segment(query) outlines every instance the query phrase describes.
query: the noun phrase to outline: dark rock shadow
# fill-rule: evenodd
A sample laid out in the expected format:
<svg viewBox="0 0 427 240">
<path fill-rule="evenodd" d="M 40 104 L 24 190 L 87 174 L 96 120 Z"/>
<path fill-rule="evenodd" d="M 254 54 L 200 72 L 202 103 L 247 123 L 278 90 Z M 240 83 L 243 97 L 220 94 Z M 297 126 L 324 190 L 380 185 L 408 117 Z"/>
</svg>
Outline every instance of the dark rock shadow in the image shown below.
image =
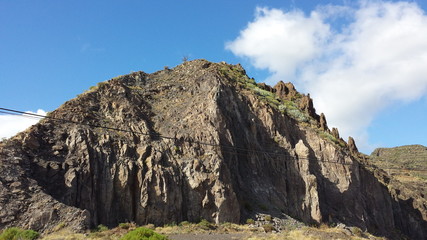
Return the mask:
<svg viewBox="0 0 427 240">
<path fill-rule="evenodd" d="M 324 221 L 332 224 L 343 223 L 349 226 L 354 226 L 367 231 L 377 236 L 383 236 L 392 239 L 400 239 L 401 233 L 413 239 L 426 239 L 427 235 L 427 222 L 423 220 L 420 211 L 416 209 L 412 206 L 412 199 L 404 200 L 393 197 L 386 186 L 377 179 L 372 172 L 367 169 L 355 159 L 350 167 L 351 180 L 348 189 L 342 192 L 339 189 L 336 184 L 332 182 L 321 173 L 321 167 L 313 152 L 310 148 L 310 171 L 316 176 L 318 185 L 318 191 L 321 213 Z"/>
</svg>

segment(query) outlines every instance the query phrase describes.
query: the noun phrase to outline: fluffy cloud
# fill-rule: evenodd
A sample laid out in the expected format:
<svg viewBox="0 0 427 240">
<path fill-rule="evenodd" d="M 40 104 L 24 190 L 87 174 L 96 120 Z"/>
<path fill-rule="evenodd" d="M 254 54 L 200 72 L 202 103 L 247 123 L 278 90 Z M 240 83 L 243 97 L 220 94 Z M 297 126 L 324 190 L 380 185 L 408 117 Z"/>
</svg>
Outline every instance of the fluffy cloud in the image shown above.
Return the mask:
<svg viewBox="0 0 427 240">
<path fill-rule="evenodd" d="M 23 115 L 0 115 L 0 139 L 4 138 L 8 138 L 18 133 L 19 132 L 24 130 L 32 125 L 36 124 L 36 123 L 41 119 Z M 46 112 L 44 110 L 38 109 L 40 110 L 37 110 L 36 114 L 45 116 Z M 27 111 L 27 113 L 33 113 L 35 112 Z"/>
<path fill-rule="evenodd" d="M 290 77 L 294 75 L 297 67 L 311 59 L 318 57 L 321 52 L 322 46 L 330 34 L 329 26 L 323 22 L 318 14 L 314 12 L 307 18 L 302 11 L 297 10 L 287 13 L 276 9 L 258 8 L 257 7 L 255 21 L 248 24 L 247 28 L 242 31 L 237 39 L 227 44 L 226 48 L 230 49 L 236 55 L 249 58 L 255 67 L 267 69 L 275 75 L 274 77 Z"/>
<path fill-rule="evenodd" d="M 258 9 L 255 19 L 242 31 L 237 39 L 227 44 L 227 48 L 237 55 L 248 58 L 255 67 L 267 69 L 271 72 L 271 77 L 267 80 L 270 84 L 280 79 L 292 81 L 303 90 L 311 93 L 315 101 L 315 105 L 319 112 L 325 112 L 331 126 L 338 126 L 343 136 L 354 135 L 360 144 L 366 143 L 368 126 L 378 113 L 388 106 L 397 102 L 408 102 L 419 99 L 427 94 L 427 16 L 415 3 L 403 2 L 363 1 L 355 8 L 340 6 L 321 6 L 307 16 L 298 10 L 287 12 L 275 9 Z"/>
</svg>

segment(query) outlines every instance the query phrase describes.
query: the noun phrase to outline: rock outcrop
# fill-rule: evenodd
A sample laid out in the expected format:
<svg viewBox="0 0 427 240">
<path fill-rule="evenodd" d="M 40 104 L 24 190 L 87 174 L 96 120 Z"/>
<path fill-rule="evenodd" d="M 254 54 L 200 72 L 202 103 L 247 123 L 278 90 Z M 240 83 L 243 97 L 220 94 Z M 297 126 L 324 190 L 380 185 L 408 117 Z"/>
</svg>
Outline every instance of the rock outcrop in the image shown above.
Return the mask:
<svg viewBox="0 0 427 240">
<path fill-rule="evenodd" d="M 325 118 L 316 114 L 310 97 L 298 93 L 291 84 L 280 83 L 273 88 L 260 86 L 247 77 L 241 66 L 197 60 L 151 74 L 137 72 L 101 83 L 91 90 L 67 102 L 39 123 L 9 140 L 1 143 L 0 150 L 0 205 L 0 228 L 17 225 L 47 232 L 63 222 L 77 229 L 102 224 L 113 226 L 121 222 L 133 221 L 139 224 L 152 223 L 158 225 L 173 222 L 207 220 L 217 222 L 240 222 L 261 213 L 279 217 L 284 213 L 306 223 L 341 223 L 362 228 L 379 235 L 394 236 L 395 229 L 414 239 L 427 238 L 426 205 L 414 205 L 414 196 L 402 200 L 394 189 L 388 189 L 386 173 L 370 166 L 359 154 L 355 145 L 346 143 L 330 134 Z"/>
<path fill-rule="evenodd" d="M 274 89 L 277 96 L 282 99 L 292 100 L 292 98 L 295 98 L 298 94 L 293 84 L 289 82 L 290 83 L 284 83 L 283 81 L 279 81 L 274 87 L 273 89 Z"/>
<path fill-rule="evenodd" d="M 319 123 L 320 123 L 320 127 L 323 131 L 327 131 L 329 129 L 327 123 L 325 115 L 322 113 L 321 112 Z M 333 136 L 338 139 L 340 138 L 338 137 L 333 133 L 337 133 L 339 131 L 335 128 L 333 128 L 332 131 Z"/>
</svg>

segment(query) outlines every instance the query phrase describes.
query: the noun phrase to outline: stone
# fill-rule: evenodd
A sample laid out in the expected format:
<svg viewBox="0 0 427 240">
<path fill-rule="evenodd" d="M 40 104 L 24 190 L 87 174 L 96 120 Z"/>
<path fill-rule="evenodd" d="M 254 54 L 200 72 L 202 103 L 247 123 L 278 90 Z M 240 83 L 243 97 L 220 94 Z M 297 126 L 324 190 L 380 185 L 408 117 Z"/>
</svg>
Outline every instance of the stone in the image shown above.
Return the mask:
<svg viewBox="0 0 427 240">
<path fill-rule="evenodd" d="M 340 135 L 338 129 L 336 128 L 332 128 L 331 135 L 332 133 L 332 137 L 333 135 L 336 139 L 340 139 Z"/>
<path fill-rule="evenodd" d="M 327 131 L 329 129 L 327 123 L 326 118 L 324 114 L 325 113 L 321 113 L 319 122 L 320 124 L 320 128 L 325 131 Z"/>
<path fill-rule="evenodd" d="M 358 151 L 356 144 L 354 140 L 351 136 L 349 136 L 348 141 L 348 145 L 351 153 L 355 154 L 359 152 Z"/>
<path fill-rule="evenodd" d="M 309 117 L 309 121 L 302 123 L 268 104 L 241 82 L 247 79 L 241 66 L 195 60 L 175 67 L 150 74 L 138 72 L 112 79 L 93 91 L 84 93 L 62 105 L 50 114 L 52 118 L 44 120 L 0 145 L 0 201 L 1 215 L 0 229 L 12 226 L 31 227 L 43 232 L 49 232 L 62 221 L 78 232 L 102 224 L 113 227 L 122 222 L 132 221 L 139 225 L 151 224 L 159 225 L 204 219 L 213 222 L 243 222 L 260 214 L 267 214 L 284 221 L 287 216 L 312 224 L 340 222 L 388 237 L 397 229 L 412 239 L 425 239 L 427 235 L 426 205 L 418 204 L 426 198 L 399 185 L 389 185 L 385 173 L 373 169 L 359 154 L 352 138 L 347 146 L 341 146 L 319 134 L 319 125 L 326 131 L 326 118 L 316 115 L 312 99 L 297 92 L 292 84 L 280 82 L 271 90 L 282 100 L 295 101 L 295 106 Z M 53 119 L 63 119 L 82 122 L 78 124 Z M 279 230 L 278 221 L 274 220 L 275 229 Z M 92 128 L 88 124 L 109 128 Z"/>
<path fill-rule="evenodd" d="M 274 87 L 276 95 L 280 98 L 290 100 L 297 95 L 298 92 L 296 90 L 293 84 L 291 83 L 284 83 L 283 81 L 279 81 Z"/>
<path fill-rule="evenodd" d="M 319 117 L 316 113 L 316 111 L 314 107 L 313 101 L 310 96 L 310 94 L 306 94 L 308 95 L 303 95 L 299 103 L 299 108 L 303 110 L 305 112 L 310 116 L 314 118 L 315 120 L 320 121 Z M 324 122 L 324 127 L 327 127 L 326 123 L 326 119 L 325 116 L 323 120 Z"/>
<path fill-rule="evenodd" d="M 258 83 L 258 85 L 257 83 L 258 87 L 264 90 L 271 92 L 275 92 L 277 90 L 268 85 L 264 83 Z"/>
</svg>

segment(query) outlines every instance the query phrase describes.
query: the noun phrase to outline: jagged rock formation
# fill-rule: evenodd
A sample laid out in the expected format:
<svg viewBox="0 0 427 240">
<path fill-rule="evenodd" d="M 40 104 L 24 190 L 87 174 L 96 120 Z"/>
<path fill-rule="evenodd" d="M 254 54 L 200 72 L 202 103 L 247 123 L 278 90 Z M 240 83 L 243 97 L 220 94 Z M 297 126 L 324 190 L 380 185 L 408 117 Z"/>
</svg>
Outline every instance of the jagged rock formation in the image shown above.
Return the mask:
<svg viewBox="0 0 427 240">
<path fill-rule="evenodd" d="M 153 223 L 158 224 L 204 219 L 217 222 L 239 222 L 263 212 L 277 217 L 284 213 L 307 223 L 338 222 L 368 230 L 376 234 L 390 236 L 397 230 L 415 239 L 424 239 L 427 235 L 426 204 L 413 205 L 416 200 L 412 195 L 405 199 L 399 198 L 398 190 L 388 188 L 386 174 L 378 169 L 371 168 L 352 142 L 348 145 L 344 141 L 333 136 L 327 126 L 325 117 L 320 117 L 315 113 L 311 97 L 297 93 L 292 84 L 279 83 L 273 88 L 266 85 L 258 85 L 246 76 L 242 66 L 196 60 L 151 74 L 138 72 L 112 79 L 67 102 L 38 124 L 0 145 L 0 171 L 7 173 L 0 175 L 0 228 L 15 225 L 49 231 L 62 221 L 77 229 L 99 224 L 113 225 L 131 220 L 139 224 Z"/>
<path fill-rule="evenodd" d="M 326 118 L 324 114 L 322 113 L 321 112 L 319 123 L 320 123 L 320 127 L 323 131 L 327 131 L 329 128 L 328 129 Z M 338 130 L 335 128 L 332 129 L 332 130 L 332 134 L 336 139 L 340 139 L 339 138 Z"/>
<path fill-rule="evenodd" d="M 294 86 L 292 83 L 284 83 L 283 81 L 279 81 L 274 87 L 273 89 L 274 89 L 276 94 L 279 98 L 284 99 L 291 100 L 299 95 Z"/>
</svg>

